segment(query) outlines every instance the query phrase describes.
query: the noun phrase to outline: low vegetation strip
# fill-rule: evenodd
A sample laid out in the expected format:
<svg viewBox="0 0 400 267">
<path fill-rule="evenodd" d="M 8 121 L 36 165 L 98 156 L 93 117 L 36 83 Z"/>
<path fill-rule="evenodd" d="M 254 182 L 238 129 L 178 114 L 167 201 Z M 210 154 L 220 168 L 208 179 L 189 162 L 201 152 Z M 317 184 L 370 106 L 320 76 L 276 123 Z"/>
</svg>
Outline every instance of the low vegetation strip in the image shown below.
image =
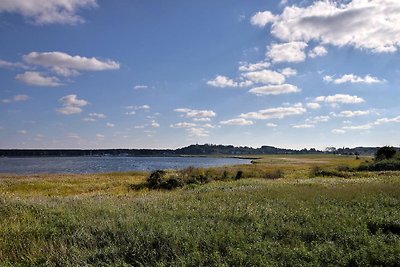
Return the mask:
<svg viewBox="0 0 400 267">
<path fill-rule="evenodd" d="M 271 166 L 260 163 L 253 166 L 239 166 L 209 169 L 207 177 L 215 177 L 208 182 L 187 182 L 193 177 L 201 177 L 208 169 L 188 169 L 177 172 L 169 171 L 161 174 L 162 182 L 178 174 L 186 183 L 174 190 L 152 189 L 146 186 L 151 174 L 132 173 L 88 175 L 40 176 L 20 177 L 0 176 L 0 266 L 400 266 L 400 172 L 356 172 L 343 167 L 345 165 L 352 168 L 365 159 L 343 158 L 332 158 L 331 164 L 321 165 L 320 170 L 334 170 L 340 173 L 349 173 L 349 177 L 338 177 L 334 175 L 318 175 L 314 178 L 309 178 L 313 165 L 281 165 Z M 259 173 L 268 173 L 278 169 L 284 170 L 284 178 L 266 179 Z M 257 173 L 258 177 L 251 178 L 252 173 Z M 334 167 L 340 162 L 342 167 Z"/>
</svg>

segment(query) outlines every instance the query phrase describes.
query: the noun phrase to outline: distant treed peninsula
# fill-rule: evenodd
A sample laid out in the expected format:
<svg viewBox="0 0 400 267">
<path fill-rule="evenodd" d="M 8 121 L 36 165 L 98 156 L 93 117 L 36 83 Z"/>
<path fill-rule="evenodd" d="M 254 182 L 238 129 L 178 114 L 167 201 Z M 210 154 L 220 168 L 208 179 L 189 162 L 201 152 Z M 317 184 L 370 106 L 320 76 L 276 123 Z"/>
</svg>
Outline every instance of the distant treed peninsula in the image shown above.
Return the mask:
<svg viewBox="0 0 400 267">
<path fill-rule="evenodd" d="M 245 146 L 241 147 L 236 147 L 232 145 L 221 145 L 206 144 L 202 145 L 192 145 L 177 149 L 0 149 L 0 157 L 60 157 L 83 156 L 169 156 L 192 155 L 250 155 L 273 154 L 330 154 L 353 155 L 374 155 L 379 147 L 368 147 L 342 148 L 328 147 L 324 150 L 318 150 L 313 148 L 300 150 L 279 148 L 271 146 L 262 146 L 259 148 L 254 148 Z"/>
</svg>

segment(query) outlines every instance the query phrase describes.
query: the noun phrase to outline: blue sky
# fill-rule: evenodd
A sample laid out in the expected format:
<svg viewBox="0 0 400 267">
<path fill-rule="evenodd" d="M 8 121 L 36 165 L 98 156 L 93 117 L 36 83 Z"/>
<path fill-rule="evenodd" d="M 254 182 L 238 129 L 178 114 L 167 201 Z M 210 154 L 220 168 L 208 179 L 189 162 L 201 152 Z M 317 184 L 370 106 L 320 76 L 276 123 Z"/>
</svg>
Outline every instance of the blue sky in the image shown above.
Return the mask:
<svg viewBox="0 0 400 267">
<path fill-rule="evenodd" d="M 8 0 L 0 2 L 0 148 L 177 148 L 198 142 L 257 147 L 267 145 L 289 148 L 312 148 L 399 145 L 398 134 L 400 127 L 399 57 L 400 41 L 400 4 L 398 0 L 288 1 L 158 1 L 34 0 Z"/>
</svg>

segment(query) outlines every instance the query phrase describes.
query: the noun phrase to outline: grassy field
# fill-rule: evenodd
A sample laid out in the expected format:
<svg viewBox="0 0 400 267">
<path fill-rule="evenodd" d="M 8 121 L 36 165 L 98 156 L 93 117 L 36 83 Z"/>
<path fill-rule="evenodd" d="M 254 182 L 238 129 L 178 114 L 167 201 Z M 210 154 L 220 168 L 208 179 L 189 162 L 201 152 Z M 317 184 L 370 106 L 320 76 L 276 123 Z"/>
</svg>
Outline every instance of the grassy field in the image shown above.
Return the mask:
<svg viewBox="0 0 400 267">
<path fill-rule="evenodd" d="M 310 171 L 317 166 L 326 169 L 335 169 L 339 166 L 356 166 L 366 159 L 340 156 L 262 156 L 253 165 L 212 168 L 209 173 L 227 172 L 229 177 L 242 170 L 245 178 L 239 180 L 229 179 L 198 185 L 191 184 L 175 190 L 150 190 L 137 185 L 143 184 L 148 174 L 138 172 L 84 175 L 40 175 L 24 176 L 0 175 L 0 266 L 269 266 L 400 266 L 400 172 L 344 172 L 347 178 L 335 177 L 310 177 Z M 262 173 L 275 169 L 283 170 L 284 178 L 276 179 L 264 179 Z"/>
</svg>

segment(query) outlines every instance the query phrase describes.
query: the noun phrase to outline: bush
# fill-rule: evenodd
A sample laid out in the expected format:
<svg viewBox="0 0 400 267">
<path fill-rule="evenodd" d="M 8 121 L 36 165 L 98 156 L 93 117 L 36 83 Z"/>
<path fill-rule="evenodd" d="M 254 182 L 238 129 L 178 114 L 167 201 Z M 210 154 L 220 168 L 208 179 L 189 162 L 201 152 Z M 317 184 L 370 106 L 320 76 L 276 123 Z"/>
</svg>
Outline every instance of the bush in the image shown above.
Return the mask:
<svg viewBox="0 0 400 267">
<path fill-rule="evenodd" d="M 322 168 L 318 166 L 314 166 L 310 171 L 310 176 L 311 178 L 318 177 L 338 177 L 347 178 L 348 176 L 347 174 L 337 170 L 330 170 L 322 169 Z"/>
<path fill-rule="evenodd" d="M 165 176 L 166 172 L 162 170 L 157 170 L 153 172 L 152 172 L 148 178 L 147 180 L 147 184 L 150 189 L 159 189 L 163 181 L 163 177 Z"/>
<path fill-rule="evenodd" d="M 397 151 L 394 147 L 389 146 L 386 146 L 379 148 L 375 155 L 375 160 L 378 161 L 391 159 L 396 155 Z"/>
<path fill-rule="evenodd" d="M 237 170 L 237 173 L 235 177 L 236 180 L 238 180 L 242 178 L 243 176 L 243 171 L 239 170 L 238 172 Z"/>
<path fill-rule="evenodd" d="M 399 171 L 400 169 L 400 162 L 399 160 L 391 159 L 389 160 L 383 160 L 375 162 L 369 163 L 363 163 L 356 169 L 359 171 Z"/>
</svg>

